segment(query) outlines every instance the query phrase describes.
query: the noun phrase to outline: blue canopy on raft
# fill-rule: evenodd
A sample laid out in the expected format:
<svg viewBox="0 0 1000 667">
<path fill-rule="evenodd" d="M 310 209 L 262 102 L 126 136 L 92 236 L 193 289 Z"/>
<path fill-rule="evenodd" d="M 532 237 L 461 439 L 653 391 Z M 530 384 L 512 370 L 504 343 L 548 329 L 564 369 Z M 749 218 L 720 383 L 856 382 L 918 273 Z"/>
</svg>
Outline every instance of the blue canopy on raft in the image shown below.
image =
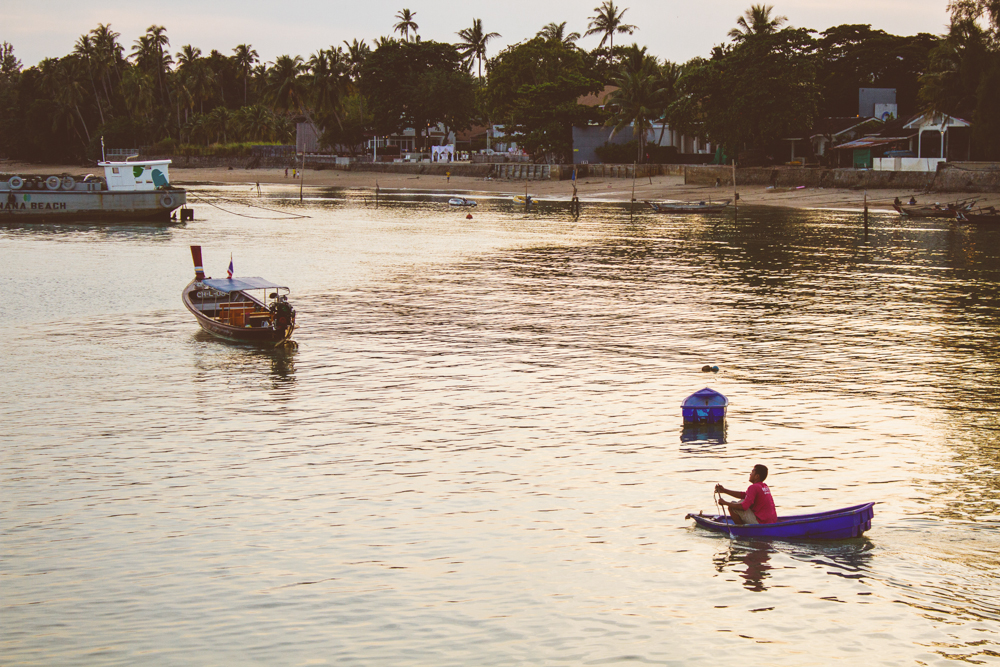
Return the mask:
<svg viewBox="0 0 1000 667">
<path fill-rule="evenodd" d="M 278 285 L 259 277 L 243 277 L 245 278 L 223 279 L 207 279 L 202 282 L 207 286 L 215 290 L 226 293 L 238 291 L 257 289 L 269 289 L 273 288 L 284 289 L 290 289 L 285 286 Z"/>
</svg>

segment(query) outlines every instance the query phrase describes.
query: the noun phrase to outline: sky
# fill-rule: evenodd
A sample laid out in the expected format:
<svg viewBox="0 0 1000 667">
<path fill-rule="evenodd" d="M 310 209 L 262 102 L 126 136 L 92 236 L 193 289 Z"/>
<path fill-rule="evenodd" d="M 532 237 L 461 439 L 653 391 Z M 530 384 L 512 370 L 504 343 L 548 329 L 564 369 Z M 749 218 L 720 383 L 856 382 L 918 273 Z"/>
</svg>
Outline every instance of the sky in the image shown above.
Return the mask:
<svg viewBox="0 0 1000 667">
<path fill-rule="evenodd" d="M 390 34 L 403 6 L 416 13 L 415 19 L 422 39 L 457 42 L 456 32 L 470 26 L 474 18 L 482 19 L 485 31 L 502 35 L 489 43 L 489 57 L 511 44 L 533 37 L 546 23 L 567 21 L 567 31 L 585 33 L 589 18 L 602 0 L 505 0 L 501 2 L 426 0 L 298 0 L 294 2 L 247 0 L 103 0 L 94 3 L 77 0 L 38 0 L 32 3 L 1 0 L 0 41 L 10 42 L 25 67 L 35 65 L 45 57 L 61 57 L 71 52 L 77 38 L 102 23 L 110 23 L 128 54 L 135 40 L 152 24 L 166 26 L 172 53 L 191 43 L 207 55 L 213 48 L 229 56 L 237 44 L 250 43 L 265 63 L 283 54 L 300 55 L 307 59 L 315 51 L 359 38 L 371 45 L 377 37 Z M 756 0 L 617 0 L 617 7 L 626 8 L 625 21 L 640 27 L 633 36 L 616 35 L 616 43 L 638 43 L 660 58 L 681 63 L 697 56 L 708 57 L 713 46 L 725 42 L 738 17 Z M 925 32 L 942 35 L 948 23 L 947 0 L 767 0 L 774 5 L 774 13 L 788 17 L 790 26 L 823 30 L 840 24 L 867 24 L 897 36 Z M 592 35 L 577 42 L 584 49 L 596 48 L 601 37 Z"/>
</svg>

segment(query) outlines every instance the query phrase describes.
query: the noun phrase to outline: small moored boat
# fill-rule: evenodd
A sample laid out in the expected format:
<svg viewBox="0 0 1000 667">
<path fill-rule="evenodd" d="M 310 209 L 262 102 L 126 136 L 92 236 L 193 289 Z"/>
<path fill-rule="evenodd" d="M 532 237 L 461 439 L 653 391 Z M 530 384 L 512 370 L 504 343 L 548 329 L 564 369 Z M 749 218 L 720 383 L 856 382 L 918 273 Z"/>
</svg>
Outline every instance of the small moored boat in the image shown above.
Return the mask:
<svg viewBox="0 0 1000 667">
<path fill-rule="evenodd" d="M 871 528 L 871 522 L 874 515 L 873 502 L 824 512 L 780 517 L 776 523 L 735 525 L 729 516 L 690 513 L 686 517 L 694 520 L 698 526 L 737 537 L 747 538 L 799 539 L 836 540 L 856 538 Z"/>
<path fill-rule="evenodd" d="M 724 420 L 729 402 L 725 396 L 714 390 L 707 387 L 687 397 L 681 404 L 683 420 L 687 423 L 716 423 Z"/>
<path fill-rule="evenodd" d="M 959 214 L 970 210 L 975 202 L 963 202 L 949 203 L 943 206 L 937 203 L 929 206 L 909 205 L 905 205 L 893 202 L 893 208 L 902 215 L 914 218 L 956 218 Z"/>
<path fill-rule="evenodd" d="M 448 200 L 448 204 L 452 206 L 463 207 L 473 207 L 477 206 L 477 202 L 471 199 L 460 197 L 453 197 Z"/>
<path fill-rule="evenodd" d="M 191 246 L 192 257 L 195 265 L 196 277 L 182 291 L 182 301 L 205 331 L 221 339 L 237 342 L 275 346 L 289 342 L 295 329 L 295 310 L 288 302 L 288 288 L 257 277 L 216 279 L 206 278 L 203 270 L 200 246 Z"/>
<path fill-rule="evenodd" d="M 982 208 L 975 211 L 960 211 L 957 216 L 958 222 L 1000 224 L 1000 214 L 995 207 L 991 206 L 990 207 Z"/>
<path fill-rule="evenodd" d="M 645 201 L 656 213 L 685 213 L 698 212 L 702 213 L 722 211 L 729 206 L 731 200 L 724 200 L 720 202 L 703 201 L 699 202 L 659 202 Z"/>
</svg>

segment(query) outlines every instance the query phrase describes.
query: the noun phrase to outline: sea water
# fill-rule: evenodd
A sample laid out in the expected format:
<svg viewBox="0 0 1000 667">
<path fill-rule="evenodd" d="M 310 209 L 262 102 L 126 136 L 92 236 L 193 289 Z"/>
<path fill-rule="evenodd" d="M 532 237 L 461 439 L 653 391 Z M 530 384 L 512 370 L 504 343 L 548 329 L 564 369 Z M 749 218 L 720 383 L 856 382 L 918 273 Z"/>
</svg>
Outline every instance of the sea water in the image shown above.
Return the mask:
<svg viewBox="0 0 1000 667">
<path fill-rule="evenodd" d="M 742 209 L 712 216 L 657 215 L 622 204 L 585 203 L 578 219 L 565 202 L 541 202 L 531 211 L 509 199 L 480 196 L 475 210 L 448 208 L 445 197 L 359 194 L 325 191 L 304 199 L 275 188 L 260 198 L 234 187 L 192 190 L 196 221 L 169 225 L 9 225 L 0 227 L 0 322 L 4 340 L 0 489 L 0 661 L 7 665 L 606 665 L 610 664 L 935 665 L 1000 660 L 1000 338 L 1000 230 L 938 220 L 908 220 L 876 210 L 866 229 L 858 212 Z M 257 349 L 220 342 L 202 333 L 179 296 L 193 274 L 190 245 L 202 245 L 208 275 L 223 277 L 231 256 L 237 276 L 261 276 L 290 287 L 298 323 L 297 348 Z M 865 538 L 834 543 L 745 541 L 695 528 L 687 512 L 714 510 L 712 486 L 743 487 L 755 463 L 766 463 L 779 514 L 810 512 L 875 501 L 875 519 Z M 679 403 L 706 385 L 725 393 L 731 402 L 725 429 L 683 428 Z"/>
</svg>

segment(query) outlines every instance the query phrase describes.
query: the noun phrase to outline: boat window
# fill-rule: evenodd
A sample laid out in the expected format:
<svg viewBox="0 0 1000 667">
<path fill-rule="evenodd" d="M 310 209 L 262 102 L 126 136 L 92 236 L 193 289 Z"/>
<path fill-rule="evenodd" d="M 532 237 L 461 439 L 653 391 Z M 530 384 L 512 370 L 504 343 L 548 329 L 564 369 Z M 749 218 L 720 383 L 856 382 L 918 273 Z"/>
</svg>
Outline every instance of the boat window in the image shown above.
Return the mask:
<svg viewBox="0 0 1000 667">
<path fill-rule="evenodd" d="M 119 173 L 119 168 L 117 167 L 113 167 L 112 169 L 112 173 L 117 174 Z"/>
</svg>

